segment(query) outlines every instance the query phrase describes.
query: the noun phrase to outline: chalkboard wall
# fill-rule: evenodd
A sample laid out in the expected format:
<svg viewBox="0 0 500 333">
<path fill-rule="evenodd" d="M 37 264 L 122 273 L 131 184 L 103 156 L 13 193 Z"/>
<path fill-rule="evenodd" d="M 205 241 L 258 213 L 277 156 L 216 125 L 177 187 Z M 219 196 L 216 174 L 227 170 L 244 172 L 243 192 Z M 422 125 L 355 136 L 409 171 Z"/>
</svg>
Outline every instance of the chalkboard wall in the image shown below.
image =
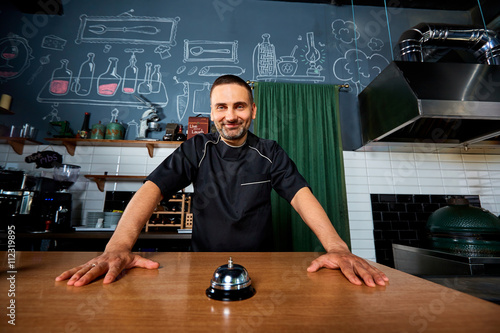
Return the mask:
<svg viewBox="0 0 500 333">
<path fill-rule="evenodd" d="M 341 94 L 341 112 L 344 149 L 351 150 L 360 147 L 359 116 L 357 108 L 357 94 L 394 58 L 391 50 L 402 32 L 421 22 L 458 23 L 469 24 L 469 13 L 389 8 L 391 39 L 388 32 L 384 7 L 357 6 L 353 7 L 276 1 L 238 0 L 201 0 L 87 1 L 63 0 L 64 15 L 24 14 L 5 1 L 0 5 L 0 93 L 11 95 L 13 115 L 0 115 L 0 122 L 8 127 L 28 123 L 38 128 L 37 141 L 54 134 L 54 122 L 69 121 L 73 131 L 80 130 L 85 112 L 91 113 L 90 124 L 118 121 L 127 128 L 125 139 L 134 139 L 138 136 L 139 122 L 146 108 L 135 96 L 157 105 L 163 130 L 166 123 L 187 124 L 188 116 L 209 115 L 208 93 L 212 82 L 219 75 L 229 73 L 239 75 L 246 80 L 330 84 L 350 83 L 351 88 Z M 161 138 L 165 132 L 148 132 L 149 138 Z M 56 2 L 47 1 L 47 6 L 54 6 Z"/>
</svg>

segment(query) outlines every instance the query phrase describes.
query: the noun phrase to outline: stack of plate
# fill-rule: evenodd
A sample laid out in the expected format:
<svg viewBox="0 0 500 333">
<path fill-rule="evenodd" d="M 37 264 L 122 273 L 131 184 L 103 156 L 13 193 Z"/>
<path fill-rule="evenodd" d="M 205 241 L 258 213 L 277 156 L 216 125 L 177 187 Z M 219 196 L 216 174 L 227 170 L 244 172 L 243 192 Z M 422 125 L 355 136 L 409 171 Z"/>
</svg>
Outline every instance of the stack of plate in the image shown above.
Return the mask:
<svg viewBox="0 0 500 333">
<path fill-rule="evenodd" d="M 100 218 L 104 218 L 104 215 L 105 213 L 101 211 L 102 212 L 88 212 L 87 214 L 86 223 L 86 227 L 89 228 L 95 228 L 96 226 L 97 220 Z"/>
<path fill-rule="evenodd" d="M 121 217 L 122 213 L 116 212 L 104 212 L 104 223 L 103 227 L 106 228 L 110 228 L 117 225 L 119 220 Z"/>
</svg>

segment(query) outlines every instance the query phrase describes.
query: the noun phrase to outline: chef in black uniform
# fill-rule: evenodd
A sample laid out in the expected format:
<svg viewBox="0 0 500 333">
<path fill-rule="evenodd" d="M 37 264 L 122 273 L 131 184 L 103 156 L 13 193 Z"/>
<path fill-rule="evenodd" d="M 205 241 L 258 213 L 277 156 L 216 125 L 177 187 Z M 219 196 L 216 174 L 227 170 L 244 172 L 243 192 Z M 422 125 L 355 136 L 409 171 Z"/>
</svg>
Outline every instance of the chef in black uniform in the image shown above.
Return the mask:
<svg viewBox="0 0 500 333">
<path fill-rule="evenodd" d="M 192 183 L 194 188 L 192 246 L 194 251 L 272 251 L 271 188 L 290 203 L 319 239 L 327 252 L 313 261 L 307 270 L 312 273 L 323 267 L 341 270 L 350 282 L 358 285 L 364 283 L 369 286 L 384 285 L 388 279 L 385 274 L 364 260 L 352 254 L 345 243 L 338 235 L 325 212 L 298 171 L 294 163 L 276 142 L 259 138 L 248 131 L 257 111 L 249 86 L 238 76 L 226 75 L 215 80 L 211 90 L 211 118 L 219 132 L 210 134 L 200 134 L 186 141 L 151 173 L 129 203 L 118 225 L 103 254 L 58 276 L 57 281 L 68 279 L 68 285 L 81 286 L 89 283 L 105 273 L 103 283 L 112 283 L 123 269 L 138 267 L 153 269 L 160 267 L 158 263 L 135 254 L 131 250 L 144 225 L 161 199 L 168 197 Z"/>
</svg>

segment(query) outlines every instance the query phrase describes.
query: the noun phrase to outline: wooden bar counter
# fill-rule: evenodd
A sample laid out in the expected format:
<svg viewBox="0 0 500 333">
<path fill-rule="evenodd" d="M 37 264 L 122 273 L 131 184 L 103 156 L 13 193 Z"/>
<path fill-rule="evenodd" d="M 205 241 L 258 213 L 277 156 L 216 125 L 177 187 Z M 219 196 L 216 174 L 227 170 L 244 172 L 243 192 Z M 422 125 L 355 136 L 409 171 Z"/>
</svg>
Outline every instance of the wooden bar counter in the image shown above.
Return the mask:
<svg viewBox="0 0 500 333">
<path fill-rule="evenodd" d="M 143 253 L 147 257 L 161 263 L 159 270 L 133 269 L 123 274 L 117 282 L 107 285 L 102 285 L 102 279 L 84 287 L 70 287 L 64 282 L 55 282 L 54 278 L 63 271 L 93 258 L 98 253 L 82 252 L 17 252 L 15 262 L 3 251 L 0 287 L 2 316 L 0 332 L 384 332 L 500 332 L 500 306 L 378 264 L 391 280 L 384 288 L 351 285 L 338 270 L 323 269 L 315 273 L 307 273 L 306 268 L 317 253 L 193 253 L 185 252 Z M 257 292 L 251 299 L 234 302 L 223 302 L 210 299 L 204 296 L 215 268 L 226 263 L 229 257 L 247 269 Z M 8 323 L 12 309 L 8 309 L 13 299 L 15 303 L 15 326 Z M 457 282 L 450 278 L 450 286 Z"/>
</svg>

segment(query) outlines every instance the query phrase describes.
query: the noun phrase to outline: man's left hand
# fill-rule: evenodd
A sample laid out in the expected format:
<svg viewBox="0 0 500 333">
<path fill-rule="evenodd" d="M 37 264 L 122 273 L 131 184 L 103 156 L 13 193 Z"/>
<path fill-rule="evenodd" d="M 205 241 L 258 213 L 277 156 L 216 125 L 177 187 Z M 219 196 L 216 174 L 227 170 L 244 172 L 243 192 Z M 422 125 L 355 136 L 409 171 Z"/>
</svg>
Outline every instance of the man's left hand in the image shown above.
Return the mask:
<svg viewBox="0 0 500 333">
<path fill-rule="evenodd" d="M 389 279 L 383 272 L 369 264 L 366 260 L 354 255 L 348 251 L 344 252 L 331 252 L 323 255 L 312 261 L 311 265 L 307 268 L 307 272 L 315 272 L 323 267 L 331 269 L 340 269 L 341 271 L 350 282 L 356 285 L 360 285 L 364 282 L 367 286 L 374 287 L 377 285 L 384 286 Z"/>
</svg>

